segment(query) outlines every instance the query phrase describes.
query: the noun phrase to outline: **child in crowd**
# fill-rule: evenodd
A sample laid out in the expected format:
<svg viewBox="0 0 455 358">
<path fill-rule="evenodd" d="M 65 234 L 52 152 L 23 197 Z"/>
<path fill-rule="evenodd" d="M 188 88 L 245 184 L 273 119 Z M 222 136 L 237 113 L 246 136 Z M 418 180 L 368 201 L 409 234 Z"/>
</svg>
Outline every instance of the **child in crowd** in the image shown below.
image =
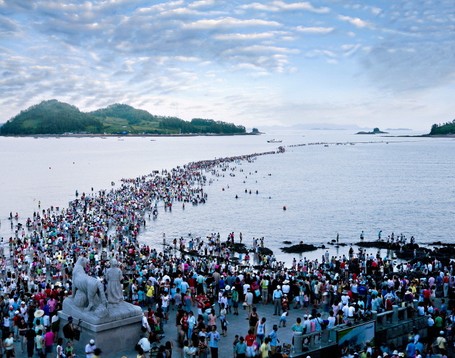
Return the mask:
<svg viewBox="0 0 455 358">
<path fill-rule="evenodd" d="M 288 312 L 286 309 L 281 315 L 279 323 L 279 327 L 286 327 L 287 318 L 288 314 Z"/>
</svg>

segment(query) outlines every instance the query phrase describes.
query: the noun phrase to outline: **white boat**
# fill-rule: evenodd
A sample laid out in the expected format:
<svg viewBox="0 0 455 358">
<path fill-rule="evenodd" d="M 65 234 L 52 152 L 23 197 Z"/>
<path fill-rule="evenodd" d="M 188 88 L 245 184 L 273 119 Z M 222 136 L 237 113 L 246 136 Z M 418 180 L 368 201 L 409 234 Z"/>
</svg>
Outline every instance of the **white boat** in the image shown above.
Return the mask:
<svg viewBox="0 0 455 358">
<path fill-rule="evenodd" d="M 282 143 L 282 140 L 272 139 L 271 140 L 267 140 L 268 143 Z"/>
</svg>

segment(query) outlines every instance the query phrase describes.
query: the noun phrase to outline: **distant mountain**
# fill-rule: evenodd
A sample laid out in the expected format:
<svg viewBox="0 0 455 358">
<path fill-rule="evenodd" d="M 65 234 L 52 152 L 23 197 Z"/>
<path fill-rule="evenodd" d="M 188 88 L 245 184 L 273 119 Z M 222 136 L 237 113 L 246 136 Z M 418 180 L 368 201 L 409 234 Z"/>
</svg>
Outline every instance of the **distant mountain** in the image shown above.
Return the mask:
<svg viewBox="0 0 455 358">
<path fill-rule="evenodd" d="M 176 117 L 170 117 L 153 115 L 144 110 L 137 109 L 125 104 L 114 104 L 107 107 L 90 112 L 81 112 L 77 107 L 54 100 L 44 101 L 25 110 L 9 120 L 0 127 L 0 135 L 58 135 L 67 133 L 80 134 L 115 134 L 119 135 L 136 134 L 218 134 L 222 135 L 235 134 L 246 134 L 245 127 L 219 121 L 208 119 L 195 118 L 188 122 Z"/>
</svg>

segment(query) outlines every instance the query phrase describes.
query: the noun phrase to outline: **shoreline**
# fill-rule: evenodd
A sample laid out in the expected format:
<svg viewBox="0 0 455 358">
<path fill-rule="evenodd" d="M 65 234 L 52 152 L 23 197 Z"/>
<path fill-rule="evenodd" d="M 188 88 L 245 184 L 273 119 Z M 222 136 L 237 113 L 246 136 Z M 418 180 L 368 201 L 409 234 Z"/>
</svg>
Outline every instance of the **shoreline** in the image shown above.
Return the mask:
<svg viewBox="0 0 455 358">
<path fill-rule="evenodd" d="M 264 134 L 260 132 L 256 133 L 248 132 L 250 133 L 242 133 L 222 134 L 212 133 L 200 134 L 196 133 L 180 134 L 120 134 L 91 134 L 87 133 L 81 134 L 76 133 L 58 134 L 35 134 L 13 135 L 0 135 L 1 137 L 22 138 L 84 138 L 92 138 L 115 137 L 177 137 L 201 137 L 206 136 L 213 137 L 236 136 L 254 136 Z"/>
</svg>

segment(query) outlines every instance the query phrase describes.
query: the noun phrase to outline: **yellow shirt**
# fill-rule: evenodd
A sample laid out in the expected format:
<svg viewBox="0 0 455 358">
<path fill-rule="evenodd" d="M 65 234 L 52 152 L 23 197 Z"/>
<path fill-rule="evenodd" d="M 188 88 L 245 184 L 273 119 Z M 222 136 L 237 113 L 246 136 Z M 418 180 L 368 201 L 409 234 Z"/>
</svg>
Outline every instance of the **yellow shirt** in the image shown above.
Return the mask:
<svg viewBox="0 0 455 358">
<path fill-rule="evenodd" d="M 261 355 L 262 358 L 268 358 L 269 356 L 270 346 L 264 342 L 263 342 L 260 347 L 260 351 Z"/>
<path fill-rule="evenodd" d="M 146 296 L 149 297 L 153 297 L 154 293 L 154 286 L 152 285 L 147 285 L 147 291 Z"/>
</svg>

